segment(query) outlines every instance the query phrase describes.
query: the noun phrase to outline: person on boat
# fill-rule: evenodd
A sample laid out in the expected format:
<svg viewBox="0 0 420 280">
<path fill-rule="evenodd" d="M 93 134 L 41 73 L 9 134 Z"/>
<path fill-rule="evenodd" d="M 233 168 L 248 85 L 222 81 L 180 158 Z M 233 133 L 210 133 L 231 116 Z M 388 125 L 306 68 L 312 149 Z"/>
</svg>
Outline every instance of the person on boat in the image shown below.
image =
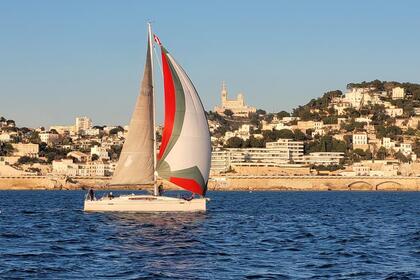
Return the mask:
<svg viewBox="0 0 420 280">
<path fill-rule="evenodd" d="M 192 201 L 190 200 L 194 199 L 194 193 L 191 193 L 191 196 L 187 197 L 189 196 L 183 196 L 183 199 L 187 201 Z"/>
<path fill-rule="evenodd" d="M 158 187 L 158 196 L 162 196 L 164 191 L 163 190 L 163 184 L 160 184 Z"/>
<path fill-rule="evenodd" d="M 94 195 L 94 191 L 93 188 L 90 188 L 88 192 L 88 200 L 89 200 L 93 201 L 95 197 Z"/>
</svg>

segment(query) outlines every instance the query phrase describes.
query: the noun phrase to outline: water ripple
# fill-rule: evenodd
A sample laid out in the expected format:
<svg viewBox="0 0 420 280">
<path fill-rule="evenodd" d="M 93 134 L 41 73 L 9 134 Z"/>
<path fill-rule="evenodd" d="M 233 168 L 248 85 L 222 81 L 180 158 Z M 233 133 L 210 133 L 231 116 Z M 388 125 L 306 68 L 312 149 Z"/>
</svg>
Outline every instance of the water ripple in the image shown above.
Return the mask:
<svg viewBox="0 0 420 280">
<path fill-rule="evenodd" d="M 84 213 L 81 209 L 84 193 L 79 191 L 0 191 L 0 279 L 217 279 L 420 279 L 420 244 L 419 193 L 367 192 L 212 192 L 208 212 L 204 214 L 148 214 Z"/>
</svg>

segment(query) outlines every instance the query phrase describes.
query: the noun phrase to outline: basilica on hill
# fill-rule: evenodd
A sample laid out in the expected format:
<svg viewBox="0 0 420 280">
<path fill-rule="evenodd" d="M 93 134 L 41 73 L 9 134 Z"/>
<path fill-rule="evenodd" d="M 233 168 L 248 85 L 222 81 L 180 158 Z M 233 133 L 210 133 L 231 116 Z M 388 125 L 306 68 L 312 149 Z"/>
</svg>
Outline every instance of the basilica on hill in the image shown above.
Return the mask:
<svg viewBox="0 0 420 280">
<path fill-rule="evenodd" d="M 245 105 L 244 97 L 242 93 L 238 94 L 236 99 L 233 99 L 229 100 L 228 97 L 228 93 L 227 88 L 225 82 L 222 82 L 221 97 L 221 105 L 214 107 L 214 111 L 220 114 L 224 114 L 225 109 L 226 110 L 231 110 L 234 114 L 236 116 L 249 117 L 247 116 L 251 113 L 255 113 L 256 112 L 256 108 Z"/>
</svg>

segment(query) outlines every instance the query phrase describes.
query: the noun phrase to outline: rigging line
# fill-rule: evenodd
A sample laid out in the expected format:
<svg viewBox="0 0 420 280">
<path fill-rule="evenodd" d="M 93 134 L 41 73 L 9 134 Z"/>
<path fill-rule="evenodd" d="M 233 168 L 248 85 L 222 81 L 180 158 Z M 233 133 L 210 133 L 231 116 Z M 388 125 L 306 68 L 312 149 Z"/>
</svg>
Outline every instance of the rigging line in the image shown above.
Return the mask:
<svg viewBox="0 0 420 280">
<path fill-rule="evenodd" d="M 163 70 L 159 60 L 159 57 L 157 55 L 157 49 L 155 44 L 153 44 L 155 59 L 156 57 L 155 61 L 157 61 L 158 66 L 161 72 L 162 77 L 163 75 Z"/>
</svg>

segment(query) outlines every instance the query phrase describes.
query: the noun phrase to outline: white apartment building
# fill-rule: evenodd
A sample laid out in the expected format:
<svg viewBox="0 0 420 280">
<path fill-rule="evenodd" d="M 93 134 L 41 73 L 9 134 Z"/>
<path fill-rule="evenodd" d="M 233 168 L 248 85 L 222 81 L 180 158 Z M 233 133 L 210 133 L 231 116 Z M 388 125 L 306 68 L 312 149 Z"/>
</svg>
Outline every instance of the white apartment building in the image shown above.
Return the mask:
<svg viewBox="0 0 420 280">
<path fill-rule="evenodd" d="M 387 137 L 383 137 L 382 140 L 382 146 L 387 149 L 394 149 L 396 145 L 396 142 L 391 140 L 391 138 Z"/>
<path fill-rule="evenodd" d="M 100 129 L 98 128 L 88 128 L 90 129 L 85 129 L 83 134 L 89 136 L 99 136 L 100 134 Z"/>
<path fill-rule="evenodd" d="M 399 108 L 394 106 L 391 107 L 393 108 L 386 108 L 385 111 L 386 114 L 392 117 L 402 116 L 403 114 L 403 108 Z"/>
<path fill-rule="evenodd" d="M 79 133 L 84 132 L 84 131 L 89 129 L 92 127 L 92 123 L 91 119 L 85 116 L 81 117 L 78 117 L 76 118 L 75 127 L 76 132 Z"/>
<path fill-rule="evenodd" d="M 352 141 L 353 145 L 353 149 L 361 149 L 366 150 L 368 147 L 368 140 L 367 133 L 365 132 L 356 132 L 358 133 L 353 133 Z"/>
<path fill-rule="evenodd" d="M 239 166 L 280 166 L 294 163 L 298 164 L 303 162 L 303 141 L 294 141 L 290 139 L 280 139 L 276 142 L 270 142 L 266 143 L 266 148 L 248 148 L 244 149 L 240 148 L 234 149 L 232 148 L 221 151 L 212 151 L 211 168 L 211 174 L 218 173 L 228 170 L 230 167 Z"/>
<path fill-rule="evenodd" d="M 344 160 L 344 153 L 338 152 L 314 152 L 303 157 L 303 161 L 305 164 L 314 165 L 339 165 L 342 160 L 343 158 Z"/>
<path fill-rule="evenodd" d="M 9 142 L 11 141 L 11 137 L 10 134 L 6 133 L 1 133 L 0 136 L 0 142 Z"/>
<path fill-rule="evenodd" d="M 13 143 L 12 145 L 14 150 L 13 154 L 20 157 L 25 156 L 37 158 L 39 153 L 39 145 L 30 143 L 30 144 L 17 143 Z"/>
<path fill-rule="evenodd" d="M 75 134 L 75 126 L 71 125 L 70 126 L 54 125 L 56 126 L 51 126 L 49 130 L 53 130 L 57 131 L 58 134 L 62 135 L 67 134 L 71 135 Z"/>
<path fill-rule="evenodd" d="M 107 149 L 100 146 L 95 145 L 94 147 L 91 147 L 90 154 L 91 156 L 96 155 L 101 159 L 109 160 L 109 155 Z"/>
<path fill-rule="evenodd" d="M 54 144 L 58 142 L 59 140 L 59 134 L 51 133 L 53 132 L 47 131 L 49 132 L 45 132 L 39 133 L 39 135 L 41 142 L 43 142 L 47 144 Z"/>
<path fill-rule="evenodd" d="M 405 89 L 401 87 L 396 87 L 392 89 L 392 99 L 395 100 L 400 99 L 404 99 L 405 97 Z"/>
<path fill-rule="evenodd" d="M 116 164 L 114 163 L 93 162 L 89 162 L 81 164 L 77 163 L 74 163 L 72 159 L 65 159 L 61 160 L 54 160 L 52 163 L 53 170 L 53 174 L 64 175 L 72 177 L 98 177 L 111 176 L 115 170 Z"/>
<path fill-rule="evenodd" d="M 399 149 L 399 151 L 405 155 L 406 156 L 410 155 L 412 152 L 412 145 L 408 143 L 401 143 Z"/>
</svg>

